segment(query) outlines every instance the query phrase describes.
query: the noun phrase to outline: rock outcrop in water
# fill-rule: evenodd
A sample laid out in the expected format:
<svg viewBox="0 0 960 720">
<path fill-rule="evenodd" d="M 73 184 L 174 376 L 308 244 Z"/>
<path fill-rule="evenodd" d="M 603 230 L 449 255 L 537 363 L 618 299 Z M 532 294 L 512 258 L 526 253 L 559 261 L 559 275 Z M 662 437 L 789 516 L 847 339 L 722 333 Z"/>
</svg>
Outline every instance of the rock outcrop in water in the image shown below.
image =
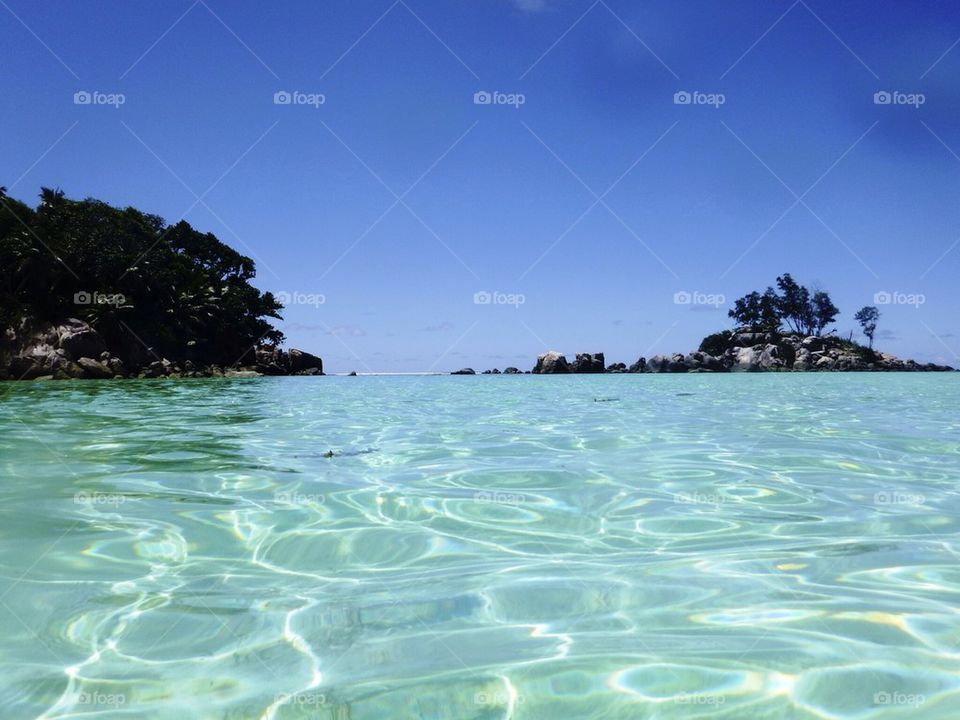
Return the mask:
<svg viewBox="0 0 960 720">
<path fill-rule="evenodd" d="M 902 359 L 832 336 L 804 336 L 793 334 L 743 331 L 723 334 L 718 348 L 716 336 L 711 336 L 711 344 L 706 339 L 700 350 L 684 354 L 656 355 L 648 360 L 642 357 L 628 367 L 623 363 L 616 363 L 604 368 L 604 353 L 577 353 L 575 363 L 569 364 L 563 354 L 553 351 L 539 355 L 533 374 L 608 373 L 723 373 L 727 372 L 822 371 L 953 371 L 951 367 Z M 704 345 L 715 347 L 715 354 L 705 351 Z"/>
<path fill-rule="evenodd" d="M 549 351 L 540 355 L 532 372 L 535 374 L 566 374 L 571 372 L 566 357 L 561 353 L 554 351 Z"/>
<path fill-rule="evenodd" d="M 281 318 L 279 299 L 254 287 L 255 263 L 218 240 L 213 234 L 200 232 L 184 221 L 168 226 L 161 218 L 129 207 L 117 208 L 93 199 L 71 200 L 58 190 L 43 189 L 36 208 L 9 197 L 0 186 L 0 266 L 4 282 L 0 283 L 0 379 L 216 376 L 230 373 L 300 375 L 323 374 L 322 360 L 306 352 L 279 350 L 284 335 L 268 321 Z"/>
<path fill-rule="evenodd" d="M 138 361 L 143 356 L 141 352 L 126 353 L 123 347 L 109 348 L 103 337 L 87 323 L 74 317 L 57 323 L 34 323 L 24 319 L 17 327 L 9 327 L 0 341 L 0 380 L 71 379 L 105 379 L 131 377 L 150 378 L 173 377 L 253 377 L 263 375 L 323 375 L 322 358 L 296 349 L 260 348 L 252 352 L 252 363 L 225 367 L 196 363 L 189 358 L 175 361 L 160 357 Z M 120 356 L 127 355 L 127 362 Z"/>
<path fill-rule="evenodd" d="M 572 372 L 592 374 L 605 372 L 605 361 L 603 353 L 577 353 L 575 361 L 572 368 Z"/>
</svg>

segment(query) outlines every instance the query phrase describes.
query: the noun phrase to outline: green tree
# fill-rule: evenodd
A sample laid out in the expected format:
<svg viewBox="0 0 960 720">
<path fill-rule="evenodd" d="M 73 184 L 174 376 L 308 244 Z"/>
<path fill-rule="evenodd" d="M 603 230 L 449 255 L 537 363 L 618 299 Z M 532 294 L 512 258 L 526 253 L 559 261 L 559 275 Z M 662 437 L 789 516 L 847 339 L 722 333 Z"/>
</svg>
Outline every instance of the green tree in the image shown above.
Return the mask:
<svg viewBox="0 0 960 720">
<path fill-rule="evenodd" d="M 741 326 L 760 331 L 775 331 L 779 329 L 781 322 L 778 297 L 771 286 L 762 294 L 755 291 L 735 301 L 734 308 L 728 311 L 728 316 L 734 319 Z"/>
<path fill-rule="evenodd" d="M 778 297 L 777 306 L 781 317 L 794 332 L 806 335 L 811 334 L 812 314 L 809 291 L 795 281 L 788 272 L 777 278 L 776 282 L 781 294 Z"/>
<path fill-rule="evenodd" d="M 880 314 L 877 308 L 873 306 L 865 306 L 855 314 L 854 319 L 858 321 L 861 326 L 863 334 L 869 339 L 869 347 L 872 351 L 873 340 Z"/>
<path fill-rule="evenodd" d="M 755 291 L 737 300 L 728 315 L 741 325 L 755 330 L 776 331 L 785 323 L 792 333 L 807 335 L 821 334 L 826 326 L 834 321 L 839 311 L 826 292 L 818 291 L 811 294 L 809 289 L 798 284 L 788 272 L 776 278 L 779 293 L 769 286 L 763 294 Z"/>
<path fill-rule="evenodd" d="M 66 198 L 62 191 L 42 188 L 39 204 L 34 210 L 0 192 L 0 304 L 0 332 L 25 317 L 35 321 L 57 322 L 73 316 L 87 321 L 101 333 L 111 350 L 133 366 L 154 359 L 153 354 L 176 361 L 189 359 L 204 364 L 232 365 L 255 345 L 279 345 L 284 336 L 268 322 L 269 318 L 280 319 L 281 306 L 271 294 L 262 292 L 251 284 L 255 271 L 254 262 L 208 234 L 199 232 L 183 221 L 168 227 L 161 218 L 130 208 L 117 208 L 93 199 L 77 201 Z M 116 301 L 77 303 L 76 298 L 86 292 L 111 296 Z"/>
<path fill-rule="evenodd" d="M 826 326 L 834 322 L 836 317 L 840 312 L 826 292 L 818 291 L 813 296 L 811 301 L 813 310 L 813 325 L 816 335 L 821 335 Z"/>
</svg>

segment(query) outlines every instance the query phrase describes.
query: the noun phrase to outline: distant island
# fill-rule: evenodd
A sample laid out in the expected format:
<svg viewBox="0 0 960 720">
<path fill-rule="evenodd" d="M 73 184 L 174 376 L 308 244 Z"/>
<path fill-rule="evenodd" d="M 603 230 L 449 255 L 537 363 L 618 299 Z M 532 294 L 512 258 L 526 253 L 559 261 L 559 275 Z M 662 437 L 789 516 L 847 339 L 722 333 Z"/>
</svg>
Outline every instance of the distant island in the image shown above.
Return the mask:
<svg viewBox="0 0 960 720">
<path fill-rule="evenodd" d="M 186 376 L 323 374 L 322 360 L 306 352 L 278 348 L 284 337 L 267 319 L 280 319 L 282 307 L 270 292 L 261 292 L 249 283 L 255 273 L 254 262 L 218 240 L 213 234 L 197 232 L 184 220 L 169 226 L 159 217 L 131 208 L 117 208 L 93 199 L 71 200 L 58 190 L 42 189 L 36 209 L 10 197 L 0 187 L 0 265 L 4 270 L 0 287 L 0 380 Z"/>
<path fill-rule="evenodd" d="M 36 209 L 9 197 L 0 187 L 0 267 L 4 268 L 0 290 L 0 380 L 196 377 L 251 377 L 265 375 L 323 375 L 322 358 L 300 350 L 281 350 L 284 337 L 268 320 L 281 319 L 282 306 L 270 292 L 262 292 L 249 283 L 255 275 L 255 263 L 208 233 L 200 233 L 183 220 L 171 226 L 159 217 L 131 208 L 117 208 L 95 199 L 71 200 L 58 190 L 43 188 Z M 826 331 L 840 312 L 825 291 L 812 292 L 785 273 L 773 287 L 738 298 L 729 314 L 737 326 L 705 337 L 696 351 L 606 365 L 604 353 L 577 353 L 572 362 L 556 351 L 542 354 L 531 371 L 509 366 L 502 374 L 663 373 L 759 371 L 947 371 L 953 368 L 900 359 L 872 348 L 879 313 L 875 307 L 864 307 L 854 316 L 871 342 L 868 347 Z M 473 375 L 476 371 L 466 367 L 452 374 Z M 497 369 L 482 374 L 501 374 Z"/>
<path fill-rule="evenodd" d="M 825 291 L 811 292 L 786 273 L 776 279 L 777 289 L 770 286 L 762 293 L 755 291 L 737 300 L 728 314 L 737 324 L 736 329 L 719 331 L 704 338 L 697 351 L 641 358 L 628 366 L 624 362 L 606 365 L 604 353 L 577 353 L 572 363 L 561 352 L 551 351 L 541 354 L 530 374 L 661 373 L 702 373 L 790 371 L 953 371 L 952 367 L 906 360 L 873 349 L 873 341 L 880 314 L 875 306 L 862 307 L 854 316 L 869 341 L 868 347 L 826 331 L 840 312 Z M 456 375 L 477 374 L 472 368 L 465 368 L 452 373 Z M 521 374 L 518 368 L 510 367 L 503 374 Z M 502 374 L 495 368 L 482 374 Z"/>
</svg>

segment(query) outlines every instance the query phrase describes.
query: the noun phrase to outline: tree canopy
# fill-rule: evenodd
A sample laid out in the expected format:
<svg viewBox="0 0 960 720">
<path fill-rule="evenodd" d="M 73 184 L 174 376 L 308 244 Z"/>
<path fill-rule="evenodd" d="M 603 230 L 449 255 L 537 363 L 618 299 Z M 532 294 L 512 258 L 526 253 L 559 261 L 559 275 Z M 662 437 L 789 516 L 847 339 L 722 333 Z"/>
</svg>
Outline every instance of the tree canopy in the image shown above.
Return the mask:
<svg viewBox="0 0 960 720">
<path fill-rule="evenodd" d="M 872 351 L 872 346 L 880 314 L 877 308 L 873 306 L 865 306 L 855 314 L 854 318 L 861 326 L 863 333 L 869 340 L 869 347 Z"/>
<path fill-rule="evenodd" d="M 734 306 L 727 314 L 742 326 L 761 331 L 779 331 L 784 324 L 794 333 L 806 335 L 820 335 L 828 325 L 834 321 L 839 312 L 827 293 L 822 291 L 813 292 L 797 283 L 788 272 L 775 280 L 779 292 L 770 286 L 762 294 L 755 291 L 735 301 Z"/>
<path fill-rule="evenodd" d="M 280 319 L 281 306 L 270 292 L 262 292 L 249 283 L 255 274 L 254 262 L 218 240 L 213 234 L 199 232 L 184 221 L 168 226 L 162 218 L 131 208 L 116 208 L 95 199 L 70 200 L 61 191 L 43 188 L 36 209 L 7 196 L 5 188 L 0 188 L 0 329 L 17 326 L 21 319 L 55 322 L 72 317 L 87 321 L 101 334 L 110 348 L 126 348 L 128 356 L 146 350 L 169 359 L 189 359 L 203 363 L 234 364 L 254 345 L 278 345 L 284 338 L 266 319 Z"/>
</svg>

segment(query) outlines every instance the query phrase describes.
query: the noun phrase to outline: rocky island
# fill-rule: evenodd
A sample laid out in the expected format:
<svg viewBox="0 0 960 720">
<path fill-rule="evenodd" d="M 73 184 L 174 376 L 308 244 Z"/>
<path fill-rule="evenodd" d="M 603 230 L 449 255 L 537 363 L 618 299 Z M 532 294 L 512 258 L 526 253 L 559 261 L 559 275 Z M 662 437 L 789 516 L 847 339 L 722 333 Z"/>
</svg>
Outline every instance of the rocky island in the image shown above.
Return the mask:
<svg viewBox="0 0 960 720">
<path fill-rule="evenodd" d="M 0 379 L 87 379 L 277 375 L 323 375 L 322 359 L 303 351 L 279 349 L 284 336 L 267 321 L 280 318 L 282 307 L 271 293 L 258 290 L 250 283 L 255 273 L 254 263 L 208 233 L 202 234 L 183 221 L 168 226 L 161 218 L 130 208 L 117 208 L 93 199 L 74 201 L 55 190 L 43 189 L 36 209 L 9 197 L 0 189 Z"/>
<path fill-rule="evenodd" d="M 788 272 L 776 279 L 776 290 L 771 285 L 763 293 L 753 292 L 737 300 L 728 314 L 737 324 L 736 329 L 717 332 L 703 339 L 697 351 L 640 358 L 630 365 L 617 363 L 606 366 L 604 353 L 577 353 L 572 363 L 561 352 L 551 351 L 541 354 L 531 372 L 537 374 L 744 372 L 781 371 L 952 371 L 952 367 L 901 359 L 873 349 L 873 340 L 880 314 L 876 307 L 866 306 L 853 316 L 870 342 L 867 347 L 852 340 L 852 335 L 845 339 L 826 331 L 840 312 L 825 291 L 812 291 L 797 283 Z M 468 368 L 453 374 L 474 374 Z"/>
</svg>

